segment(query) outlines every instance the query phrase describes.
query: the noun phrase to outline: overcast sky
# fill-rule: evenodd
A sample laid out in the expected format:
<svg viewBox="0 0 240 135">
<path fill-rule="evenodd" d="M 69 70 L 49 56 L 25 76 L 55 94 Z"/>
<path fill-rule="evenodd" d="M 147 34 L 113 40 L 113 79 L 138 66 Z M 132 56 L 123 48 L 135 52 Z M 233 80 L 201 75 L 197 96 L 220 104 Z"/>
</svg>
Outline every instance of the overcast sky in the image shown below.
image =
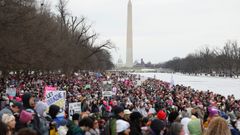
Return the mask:
<svg viewBox="0 0 240 135">
<path fill-rule="evenodd" d="M 236 40 L 240 41 L 240 0 L 132 0 L 133 6 L 133 51 L 134 61 L 143 58 L 145 62 L 152 61 L 153 63 L 164 62 L 176 56 L 180 57 L 184 57 L 188 54 L 194 52 L 202 47 L 207 45 L 211 47 L 222 47 L 227 40 Z M 68 7 L 70 13 L 75 16 L 83 16 L 87 17 L 89 24 L 92 24 L 95 31 L 100 34 L 99 39 L 101 40 L 110 39 L 115 45 L 117 49 L 111 51 L 113 56 L 113 61 L 116 62 L 120 55 L 125 63 L 126 46 L 127 14 L 127 6 L 128 0 L 69 0 Z M 51 0 L 53 6 L 59 0 Z"/>
</svg>

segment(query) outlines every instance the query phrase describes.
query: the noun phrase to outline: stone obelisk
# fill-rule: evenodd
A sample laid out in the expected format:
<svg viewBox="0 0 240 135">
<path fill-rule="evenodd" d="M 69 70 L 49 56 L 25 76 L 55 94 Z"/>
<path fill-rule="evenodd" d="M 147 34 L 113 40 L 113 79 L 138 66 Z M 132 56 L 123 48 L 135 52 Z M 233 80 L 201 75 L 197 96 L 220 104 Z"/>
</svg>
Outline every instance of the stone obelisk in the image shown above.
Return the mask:
<svg viewBox="0 0 240 135">
<path fill-rule="evenodd" d="M 128 4 L 127 19 L 127 41 L 126 56 L 126 67 L 133 67 L 133 39 L 132 24 L 132 4 L 131 0 L 129 0 Z"/>
</svg>

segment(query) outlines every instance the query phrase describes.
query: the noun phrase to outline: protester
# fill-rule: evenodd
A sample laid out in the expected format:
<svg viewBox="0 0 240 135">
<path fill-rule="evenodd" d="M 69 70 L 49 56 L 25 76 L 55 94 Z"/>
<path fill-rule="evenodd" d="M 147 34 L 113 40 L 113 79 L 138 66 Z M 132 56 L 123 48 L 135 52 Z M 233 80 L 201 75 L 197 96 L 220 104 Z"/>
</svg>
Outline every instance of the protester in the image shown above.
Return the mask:
<svg viewBox="0 0 240 135">
<path fill-rule="evenodd" d="M 0 135 L 8 135 L 9 131 L 9 130 L 6 124 L 1 121 L 3 120 L 0 120 Z"/>
<path fill-rule="evenodd" d="M 236 126 L 237 128 L 240 132 L 240 112 L 237 112 L 236 117 L 237 115 L 237 119 Z"/>
<path fill-rule="evenodd" d="M 228 124 L 228 126 L 232 135 L 240 135 L 240 131 L 238 130 L 236 126 L 237 120 L 236 116 L 234 114 L 230 113 L 229 114 L 229 118 L 228 115 L 225 113 L 223 112 L 222 111 L 220 116 L 226 120 L 227 120 Z"/>
<path fill-rule="evenodd" d="M 35 105 L 36 105 L 34 96 L 32 94 L 28 93 L 24 93 L 23 97 L 22 95 L 23 106 L 24 110 L 25 110 L 32 113 L 32 117 L 33 117 L 30 124 L 30 127 L 32 127 L 32 129 L 36 130 L 38 134 L 39 135 L 41 134 L 40 129 L 40 120 L 38 114 L 35 109 Z"/>
<path fill-rule="evenodd" d="M 116 129 L 117 131 L 116 127 L 117 129 L 116 122 L 118 120 L 120 120 L 124 118 L 124 109 L 120 106 L 115 106 L 113 109 L 113 115 L 108 121 L 106 125 L 104 134 L 109 135 L 117 135 L 117 132 Z"/>
<path fill-rule="evenodd" d="M 17 135 L 37 135 L 37 132 L 31 129 L 27 128 L 24 128 L 20 130 L 19 131 Z"/>
<path fill-rule="evenodd" d="M 198 115 L 195 109 L 192 109 L 191 115 L 192 113 L 191 119 L 188 124 L 188 128 L 190 135 L 202 135 L 203 131 L 202 124 L 202 120 L 198 118 L 197 119 Z"/>
<path fill-rule="evenodd" d="M 84 133 L 80 127 L 79 128 L 79 123 L 80 115 L 78 114 L 74 114 L 73 117 L 72 122 L 71 120 L 68 124 L 68 128 L 67 135 L 82 135 Z"/>
<path fill-rule="evenodd" d="M 177 122 L 173 122 L 175 123 L 172 123 L 170 129 L 169 127 L 168 135 L 185 135 L 184 128 L 182 124 Z M 192 135 L 194 135 L 193 133 Z"/>
<path fill-rule="evenodd" d="M 2 119 L 1 119 L 3 123 L 5 123 L 7 125 L 8 131 L 7 135 L 14 135 L 14 132 L 16 131 L 14 131 L 16 123 L 15 118 L 13 115 L 9 114 L 3 114 L 2 117 Z"/>
<path fill-rule="evenodd" d="M 78 126 L 79 125 L 80 115 L 81 114 L 76 113 L 74 114 L 73 114 L 72 118 L 72 122 L 76 125 Z"/>
<path fill-rule="evenodd" d="M 207 120 L 204 124 L 204 127 L 207 128 L 208 128 L 208 124 L 210 123 L 213 118 L 219 116 L 218 112 L 220 111 L 215 107 L 210 106 L 209 105 L 208 109 L 207 113 L 208 111 L 208 116 Z"/>
<path fill-rule="evenodd" d="M 175 111 L 170 112 L 169 117 L 168 115 L 168 120 L 171 126 L 172 123 L 180 120 L 179 117 L 179 112 L 178 112 L 174 110 Z"/>
<path fill-rule="evenodd" d="M 141 113 L 139 112 L 133 112 L 132 114 L 131 112 L 130 119 L 130 126 L 131 132 L 130 130 L 130 135 L 142 135 L 142 131 L 141 128 L 142 124 L 141 126 L 142 122 L 142 119 L 143 117 Z"/>
<path fill-rule="evenodd" d="M 227 97 L 208 91 L 200 91 L 181 85 L 170 86 L 169 83 L 150 78 L 141 79 L 136 75 L 123 72 L 113 72 L 101 73 L 101 75 L 90 72 L 82 72 L 66 75 L 59 73 L 27 73 L 19 72 L 10 74 L 0 81 L 0 98 L 1 106 L 5 106 L 0 111 L 0 115 L 5 113 L 14 114 L 16 120 L 15 133 L 23 128 L 28 127 L 34 130 L 39 134 L 46 134 L 48 130 L 50 133 L 55 135 L 59 133 L 64 125 L 68 125 L 68 134 L 80 134 L 87 133 L 99 127 L 100 133 L 104 135 L 117 135 L 117 121 L 122 120 L 130 123 L 131 133 L 150 134 L 154 135 L 160 132 L 164 133 L 176 122 L 182 123 L 186 135 L 191 134 L 202 134 L 204 130 L 207 130 L 212 120 L 220 115 L 224 118 L 228 117 L 229 122 L 228 125 L 231 131 L 239 129 L 240 117 L 238 113 L 240 110 L 240 100 L 235 99 L 233 95 Z M 51 104 L 46 106 L 45 87 L 51 87 L 56 89 L 56 91 L 66 91 L 65 110 L 60 106 Z M 73 116 L 73 121 L 69 120 L 68 115 L 69 103 L 81 102 L 80 113 Z M 80 126 L 78 121 L 87 119 L 94 114 L 97 118 L 87 126 L 83 124 Z M 16 97 L 7 96 L 6 89 L 10 87 L 16 87 Z M 134 116 L 132 112 L 140 113 L 143 117 L 138 117 L 131 120 L 130 115 Z M 104 95 L 103 91 L 112 91 L 112 95 Z M 62 116 L 65 111 L 65 116 L 57 117 L 60 111 Z M 141 121 L 144 116 L 147 121 Z M 71 110 L 73 115 L 76 110 Z M 189 113 L 189 117 L 183 113 Z"/>
<path fill-rule="evenodd" d="M 165 132 L 165 128 L 166 126 L 164 122 L 158 119 L 154 119 L 151 123 L 150 128 L 150 135 L 158 135 L 166 133 Z"/>
<path fill-rule="evenodd" d="M 50 115 L 50 134 L 54 134 L 53 135 L 57 133 L 55 132 L 62 132 L 60 131 L 58 131 L 60 127 L 65 127 L 67 124 L 67 120 L 65 120 L 63 116 L 61 117 L 57 117 L 57 116 L 60 112 L 60 107 L 56 105 L 55 106 L 54 104 L 50 106 L 49 109 L 48 116 L 49 114 L 48 118 Z M 64 128 L 61 128 L 61 130 L 65 130 Z M 66 131 L 63 131 L 64 132 Z"/>
<path fill-rule="evenodd" d="M 145 135 L 149 135 L 150 133 L 150 122 L 148 117 L 144 117 L 142 121 L 142 128 L 141 126 L 142 134 Z"/>
<path fill-rule="evenodd" d="M 100 132 L 98 122 L 95 118 L 91 117 L 92 121 L 93 122 L 91 127 L 90 130 L 85 133 L 85 135 L 100 135 Z"/>
<path fill-rule="evenodd" d="M 81 121 L 80 119 L 79 126 L 83 134 L 81 135 L 85 135 L 86 132 L 90 131 L 91 128 L 93 128 L 93 124 L 94 122 L 91 118 L 87 117 L 88 118 L 83 118 Z"/>
<path fill-rule="evenodd" d="M 128 121 L 130 120 L 130 116 L 132 112 L 128 109 L 125 109 L 124 112 L 124 119 Z"/>
<path fill-rule="evenodd" d="M 36 111 L 39 117 L 40 121 L 40 131 L 41 135 L 48 135 L 49 133 L 49 123 L 47 119 L 45 118 L 46 116 L 46 112 L 48 107 L 47 104 L 41 101 L 39 101 L 36 105 Z"/>
<path fill-rule="evenodd" d="M 17 114 L 20 113 L 21 107 L 22 109 L 22 104 L 19 102 L 13 102 L 11 103 L 13 104 L 8 107 L 6 107 L 0 111 L 0 120 L 2 116 L 2 115 L 6 113 L 9 114 L 13 115 L 17 113 Z"/>
<path fill-rule="evenodd" d="M 120 119 L 116 121 L 116 129 L 117 135 L 129 135 L 130 131 L 131 131 L 130 128 L 130 124 L 127 122 L 123 120 Z"/>
<path fill-rule="evenodd" d="M 207 129 L 205 134 L 203 135 L 231 135 L 231 132 L 230 131 L 227 123 L 226 120 L 222 119 L 224 118 L 218 117 L 214 117 L 216 118 L 213 118 L 211 122 L 209 124 L 208 129 Z"/>
<path fill-rule="evenodd" d="M 160 110 L 157 114 L 157 118 L 160 120 L 165 121 L 167 117 L 167 114 L 162 110 Z"/>
<path fill-rule="evenodd" d="M 187 111 L 183 111 L 182 114 L 181 124 L 182 124 L 184 129 L 185 135 L 190 135 L 189 132 L 188 128 L 188 124 L 191 120 L 189 117 L 189 115 Z"/>
</svg>

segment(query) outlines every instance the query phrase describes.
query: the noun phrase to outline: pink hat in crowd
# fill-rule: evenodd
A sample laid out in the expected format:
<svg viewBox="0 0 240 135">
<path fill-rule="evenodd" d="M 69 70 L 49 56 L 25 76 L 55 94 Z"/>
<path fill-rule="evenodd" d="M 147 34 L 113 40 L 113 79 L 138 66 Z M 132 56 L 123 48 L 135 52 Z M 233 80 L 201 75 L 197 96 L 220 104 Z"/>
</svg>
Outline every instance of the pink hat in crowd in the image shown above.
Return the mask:
<svg viewBox="0 0 240 135">
<path fill-rule="evenodd" d="M 21 111 L 19 121 L 24 124 L 25 124 L 31 121 L 33 116 L 31 115 L 33 114 L 24 110 L 22 110 L 22 113 Z"/>
<path fill-rule="evenodd" d="M 107 105 L 107 102 L 105 101 L 103 101 L 103 105 Z"/>
<path fill-rule="evenodd" d="M 22 102 L 22 99 L 20 97 L 16 97 L 16 101 L 18 102 Z"/>
</svg>

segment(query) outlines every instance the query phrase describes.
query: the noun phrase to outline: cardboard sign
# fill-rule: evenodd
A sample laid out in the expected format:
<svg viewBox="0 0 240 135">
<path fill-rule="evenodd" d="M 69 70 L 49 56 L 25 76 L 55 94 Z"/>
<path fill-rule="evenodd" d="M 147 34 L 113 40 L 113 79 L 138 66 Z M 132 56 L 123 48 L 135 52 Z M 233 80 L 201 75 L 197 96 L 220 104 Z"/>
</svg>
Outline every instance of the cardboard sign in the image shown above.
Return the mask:
<svg viewBox="0 0 240 135">
<path fill-rule="evenodd" d="M 77 102 L 75 103 L 69 103 L 69 117 L 71 121 L 72 119 L 73 114 L 78 113 L 78 114 L 81 113 L 81 102 Z"/>
<path fill-rule="evenodd" d="M 46 91 L 46 94 L 45 101 L 49 107 L 52 105 L 54 104 L 60 107 L 60 113 L 56 116 L 59 117 L 64 117 L 65 109 L 65 103 L 66 95 L 66 91 Z M 46 110 L 48 111 L 49 108 Z"/>
</svg>

